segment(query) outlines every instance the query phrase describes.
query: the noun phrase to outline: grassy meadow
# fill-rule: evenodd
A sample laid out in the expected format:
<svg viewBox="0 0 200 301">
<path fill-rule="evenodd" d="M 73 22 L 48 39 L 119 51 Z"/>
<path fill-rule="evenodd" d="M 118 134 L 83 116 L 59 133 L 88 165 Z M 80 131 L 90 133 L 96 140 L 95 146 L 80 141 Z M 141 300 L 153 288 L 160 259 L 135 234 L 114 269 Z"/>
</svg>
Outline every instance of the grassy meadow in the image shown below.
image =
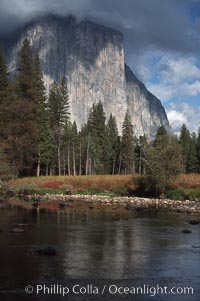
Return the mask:
<svg viewBox="0 0 200 301">
<path fill-rule="evenodd" d="M 141 176 L 137 175 L 93 175 L 91 176 L 58 176 L 30 177 L 17 179 L 9 181 L 9 185 L 19 193 L 32 194 L 87 194 L 91 195 L 95 194 L 97 195 L 118 196 L 137 195 L 139 180 Z M 167 198 L 184 200 L 188 199 L 193 200 L 200 200 L 200 174 L 182 174 L 177 176 L 170 186 L 166 190 L 165 194 Z"/>
<path fill-rule="evenodd" d="M 131 181 L 132 176 L 128 175 L 94 175 L 90 176 L 57 176 L 31 177 L 18 179 L 10 181 L 9 184 L 11 187 L 19 191 L 32 194 L 32 193 L 45 194 L 47 193 L 52 194 L 67 194 L 71 193 L 76 194 L 98 194 L 114 196 L 124 195 L 128 195 L 128 186 Z"/>
</svg>

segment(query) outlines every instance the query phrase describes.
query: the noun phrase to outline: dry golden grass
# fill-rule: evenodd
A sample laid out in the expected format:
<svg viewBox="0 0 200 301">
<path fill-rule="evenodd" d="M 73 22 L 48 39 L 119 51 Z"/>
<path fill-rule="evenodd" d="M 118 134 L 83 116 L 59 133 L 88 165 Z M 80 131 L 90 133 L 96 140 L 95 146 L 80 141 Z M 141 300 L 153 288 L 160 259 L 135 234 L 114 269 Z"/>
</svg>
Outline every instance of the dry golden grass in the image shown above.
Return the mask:
<svg viewBox="0 0 200 301">
<path fill-rule="evenodd" d="M 129 184 L 133 176 L 129 175 L 94 175 L 90 176 L 58 176 L 32 177 L 17 179 L 13 180 L 9 182 L 10 186 L 15 187 L 31 187 L 33 188 L 42 187 L 55 188 L 53 189 L 61 188 L 65 187 L 74 191 L 85 191 L 91 187 L 95 188 L 100 188 L 105 191 L 114 191 L 123 187 Z M 134 176 L 137 177 L 139 176 Z"/>
<path fill-rule="evenodd" d="M 137 190 L 138 186 L 137 181 L 140 177 L 139 175 L 93 175 L 91 176 L 54 176 L 32 177 L 16 179 L 9 182 L 10 186 L 17 189 L 31 189 L 46 193 L 48 192 L 48 190 L 54 193 L 62 193 L 65 191 L 71 191 L 75 193 L 90 192 L 91 194 L 100 193 L 108 193 L 112 192 L 116 194 L 122 195 L 126 195 L 128 191 L 132 193 Z M 200 189 L 200 174 L 180 174 L 176 178 L 170 186 L 169 189 Z"/>
<path fill-rule="evenodd" d="M 181 174 L 177 176 L 174 182 L 171 186 L 173 187 L 171 188 L 187 188 L 196 189 L 200 188 L 200 174 Z"/>
</svg>

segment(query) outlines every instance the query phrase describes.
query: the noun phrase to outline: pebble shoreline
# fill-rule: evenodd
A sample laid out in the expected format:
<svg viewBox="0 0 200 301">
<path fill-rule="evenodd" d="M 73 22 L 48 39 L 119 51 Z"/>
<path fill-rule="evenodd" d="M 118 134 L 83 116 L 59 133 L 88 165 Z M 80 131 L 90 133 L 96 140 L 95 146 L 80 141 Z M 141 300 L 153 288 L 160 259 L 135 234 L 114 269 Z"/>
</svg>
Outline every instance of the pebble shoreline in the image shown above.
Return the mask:
<svg viewBox="0 0 200 301">
<path fill-rule="evenodd" d="M 152 209 L 155 210 L 175 212 L 182 213 L 195 214 L 200 215 L 200 200 L 192 201 L 188 200 L 182 201 L 178 200 L 160 199 L 143 198 L 135 197 L 113 197 L 93 195 L 77 195 L 79 194 L 71 195 L 51 195 L 47 194 L 45 195 L 25 195 L 27 196 L 20 195 L 20 197 L 24 197 L 28 201 L 36 201 L 41 202 L 45 201 L 62 202 L 82 202 L 92 204 L 100 204 L 110 206 L 117 205 L 125 208 L 129 210 L 148 210 Z"/>
</svg>

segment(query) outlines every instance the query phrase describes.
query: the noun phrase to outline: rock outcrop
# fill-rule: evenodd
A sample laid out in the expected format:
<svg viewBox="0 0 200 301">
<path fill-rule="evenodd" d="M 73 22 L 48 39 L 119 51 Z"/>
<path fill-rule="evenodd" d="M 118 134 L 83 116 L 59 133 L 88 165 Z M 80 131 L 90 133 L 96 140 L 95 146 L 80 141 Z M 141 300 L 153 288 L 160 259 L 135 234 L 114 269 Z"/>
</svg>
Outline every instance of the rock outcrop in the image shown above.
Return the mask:
<svg viewBox="0 0 200 301">
<path fill-rule="evenodd" d="M 9 66 L 11 73 L 15 73 L 18 55 L 23 39 L 28 37 L 34 50 L 39 51 L 46 86 L 49 87 L 53 80 L 59 81 L 64 74 L 67 78 L 69 94 L 71 106 L 71 119 L 76 121 L 79 128 L 86 122 L 91 105 L 101 100 L 107 117 L 112 113 L 116 117 L 120 131 L 126 110 L 129 109 L 136 136 L 147 134 L 150 138 L 154 136 L 159 126 L 164 125 L 169 132 L 170 129 L 169 123 L 164 109 L 160 101 L 148 91 L 144 85 L 135 76 L 132 72 L 125 64 L 123 42 L 123 37 L 121 33 L 112 29 L 87 21 L 77 22 L 75 18 L 71 17 L 65 17 L 46 16 L 38 19 L 32 22 L 23 28 L 14 40 L 11 39 L 7 45 L 7 51 Z"/>
</svg>

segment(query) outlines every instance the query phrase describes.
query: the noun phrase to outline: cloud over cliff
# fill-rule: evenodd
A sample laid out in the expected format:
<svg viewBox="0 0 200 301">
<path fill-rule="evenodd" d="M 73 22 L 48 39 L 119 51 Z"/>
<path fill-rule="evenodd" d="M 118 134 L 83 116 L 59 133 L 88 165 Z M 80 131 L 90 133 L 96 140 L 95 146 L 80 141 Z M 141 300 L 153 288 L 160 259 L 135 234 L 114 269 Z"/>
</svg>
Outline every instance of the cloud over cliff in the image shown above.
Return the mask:
<svg viewBox="0 0 200 301">
<path fill-rule="evenodd" d="M 63 15 L 72 14 L 79 18 L 87 18 L 118 29 L 124 33 L 128 53 L 138 51 L 142 48 L 151 45 L 157 48 L 180 51 L 197 51 L 200 45 L 200 41 L 195 37 L 200 33 L 197 24 L 190 21 L 190 15 L 192 8 L 199 2 L 196 0 L 170 0 L 166 1 L 154 0 L 123 0 L 125 1 L 117 0 L 56 0 L 1 0 L 0 7 L 0 28 L 1 32 L 8 32 L 33 17 L 46 13 L 54 13 Z M 187 7 L 190 2 L 190 9 Z"/>
<path fill-rule="evenodd" d="M 80 20 L 87 19 L 119 30 L 123 33 L 124 37 L 126 60 L 130 67 L 134 70 L 136 74 L 148 87 L 153 92 L 165 102 L 176 102 L 181 96 L 183 101 L 192 104 L 193 100 L 192 97 L 200 97 L 200 79 L 199 75 L 200 65 L 199 51 L 200 47 L 200 4 L 199 0 L 167 0 L 165 1 L 157 0 L 51 0 L 0 0 L 0 35 L 6 35 L 33 18 L 42 15 L 51 13 L 61 15 L 74 15 Z"/>
</svg>

